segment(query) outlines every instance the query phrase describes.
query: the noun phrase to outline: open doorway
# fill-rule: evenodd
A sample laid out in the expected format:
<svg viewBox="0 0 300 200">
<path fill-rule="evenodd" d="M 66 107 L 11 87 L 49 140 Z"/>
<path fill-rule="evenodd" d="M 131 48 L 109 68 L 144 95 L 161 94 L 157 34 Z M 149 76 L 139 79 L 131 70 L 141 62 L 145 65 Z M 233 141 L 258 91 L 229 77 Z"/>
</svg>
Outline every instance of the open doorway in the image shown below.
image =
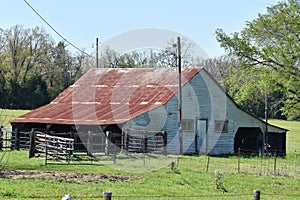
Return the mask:
<svg viewBox="0 0 300 200">
<path fill-rule="evenodd" d="M 239 127 L 235 135 L 234 146 L 234 150 L 236 154 L 240 148 L 240 152 L 242 153 L 251 154 L 257 154 L 262 151 L 263 138 L 263 134 L 260 128 L 256 127 Z"/>
</svg>

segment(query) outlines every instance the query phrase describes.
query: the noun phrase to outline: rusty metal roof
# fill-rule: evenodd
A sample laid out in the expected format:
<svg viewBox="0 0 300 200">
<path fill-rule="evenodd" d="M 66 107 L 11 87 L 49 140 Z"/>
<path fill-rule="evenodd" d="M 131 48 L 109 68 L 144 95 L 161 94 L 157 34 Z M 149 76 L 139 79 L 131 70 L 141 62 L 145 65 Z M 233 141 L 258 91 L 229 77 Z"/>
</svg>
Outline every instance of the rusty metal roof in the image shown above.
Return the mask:
<svg viewBox="0 0 300 200">
<path fill-rule="evenodd" d="M 176 68 L 98 68 L 90 70 L 71 86 L 66 89 L 50 103 L 21 116 L 11 121 L 11 123 L 35 123 L 58 124 L 70 124 L 94 125 L 117 124 L 125 122 L 141 114 L 163 105 L 178 92 L 178 72 Z M 202 68 L 198 67 L 183 68 L 182 73 L 182 87 L 191 80 Z"/>
</svg>

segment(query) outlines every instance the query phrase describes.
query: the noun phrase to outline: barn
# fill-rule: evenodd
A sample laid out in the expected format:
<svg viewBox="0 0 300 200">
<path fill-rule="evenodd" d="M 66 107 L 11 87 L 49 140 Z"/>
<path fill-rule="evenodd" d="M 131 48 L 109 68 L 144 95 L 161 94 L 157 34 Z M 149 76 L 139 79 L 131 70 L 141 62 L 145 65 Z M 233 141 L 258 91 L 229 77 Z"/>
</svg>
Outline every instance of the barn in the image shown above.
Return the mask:
<svg viewBox="0 0 300 200">
<path fill-rule="evenodd" d="M 184 154 L 209 154 L 213 155 L 232 154 L 238 151 L 253 153 L 259 153 L 265 147 L 271 152 L 282 155 L 286 155 L 286 134 L 288 130 L 271 125 L 241 109 L 224 91 L 221 87 L 209 74 L 203 67 L 184 67 L 181 76 L 182 103 L 180 116 L 178 106 L 178 69 L 174 68 L 99 68 L 91 69 L 77 81 L 66 89 L 50 103 L 21 116 L 11 121 L 12 128 L 14 133 L 21 131 L 25 132 L 34 129 L 39 129 L 51 134 L 64 133 L 71 137 L 77 136 L 77 141 L 83 141 L 89 133 L 96 133 L 102 137 L 107 138 L 109 133 L 114 136 L 110 139 L 122 150 L 139 152 L 147 150 L 147 152 L 154 151 L 157 146 L 162 145 L 167 154 L 178 154 L 180 145 Z M 181 141 L 179 135 L 183 135 Z M 105 141 L 100 139 L 99 143 Z M 181 115 L 182 120 L 178 120 Z"/>
</svg>

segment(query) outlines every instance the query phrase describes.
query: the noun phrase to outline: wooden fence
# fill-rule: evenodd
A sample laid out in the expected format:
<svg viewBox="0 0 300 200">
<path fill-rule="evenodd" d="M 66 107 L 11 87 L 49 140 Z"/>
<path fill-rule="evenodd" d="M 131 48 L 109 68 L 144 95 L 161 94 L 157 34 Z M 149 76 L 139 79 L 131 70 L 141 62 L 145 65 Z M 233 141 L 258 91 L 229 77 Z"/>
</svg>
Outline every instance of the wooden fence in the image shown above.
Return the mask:
<svg viewBox="0 0 300 200">
<path fill-rule="evenodd" d="M 45 157 L 45 165 L 49 164 L 50 161 L 57 162 L 66 162 L 69 164 L 74 161 L 90 161 L 95 158 L 101 156 L 108 156 L 112 155 L 115 159 L 117 151 L 118 151 L 115 144 L 114 144 L 109 140 L 113 138 L 113 133 L 107 133 L 108 135 L 101 133 L 94 133 L 90 131 L 87 133 L 57 133 L 51 132 L 51 134 L 47 134 L 33 129 L 29 134 L 30 135 L 29 150 L 29 158 L 36 157 Z"/>
<path fill-rule="evenodd" d="M 166 132 L 162 131 L 155 131 L 135 130 L 126 130 L 125 133 L 127 143 L 126 144 L 126 150 L 129 152 L 150 153 L 149 152 L 153 153 L 157 153 L 166 154 L 166 149 L 167 139 Z"/>
<path fill-rule="evenodd" d="M 40 132 L 32 130 L 30 134 L 30 143 L 29 158 L 33 157 L 37 154 L 38 155 L 44 154 L 45 156 L 45 164 L 47 165 L 48 161 L 65 161 L 69 163 L 73 160 L 72 159 L 74 148 L 74 139 L 55 136 L 49 135 L 42 132 Z"/>
<path fill-rule="evenodd" d="M 8 133 L 4 130 L 3 126 L 0 126 L 0 150 L 8 148 L 8 144 L 7 146 L 8 142 L 10 145 L 10 135 L 8 135 Z"/>
<path fill-rule="evenodd" d="M 10 146 L 11 149 L 19 150 L 24 149 L 29 149 L 30 145 L 30 131 L 28 132 L 20 131 L 20 130 L 16 128 L 14 131 L 11 131 Z"/>
</svg>

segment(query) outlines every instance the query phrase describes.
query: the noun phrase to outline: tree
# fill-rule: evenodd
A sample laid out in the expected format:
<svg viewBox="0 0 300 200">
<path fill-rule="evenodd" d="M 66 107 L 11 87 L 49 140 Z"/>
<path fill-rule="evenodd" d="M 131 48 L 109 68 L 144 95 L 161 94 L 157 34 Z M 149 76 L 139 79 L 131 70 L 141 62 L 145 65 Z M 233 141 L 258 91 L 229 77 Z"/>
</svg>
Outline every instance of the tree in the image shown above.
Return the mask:
<svg viewBox="0 0 300 200">
<path fill-rule="evenodd" d="M 261 68 L 259 73 L 256 72 L 260 69 L 255 69 L 256 71 L 246 70 L 241 70 L 239 62 L 227 56 L 222 56 L 218 58 L 211 58 L 200 61 L 199 65 L 204 67 L 214 78 L 222 87 L 225 91 L 228 94 L 232 97 L 239 106 L 246 110 L 250 113 L 258 117 L 264 118 L 265 113 L 265 90 L 260 89 L 265 87 L 265 75 L 267 73 L 265 68 Z M 281 100 L 282 96 L 280 91 L 273 87 L 269 87 L 268 90 L 269 96 L 273 98 L 269 98 L 269 107 L 268 116 L 275 118 L 284 118 L 281 114 L 280 109 L 283 105 Z"/>
<path fill-rule="evenodd" d="M 54 98 L 62 91 L 70 85 L 75 82 L 76 79 L 82 75 L 81 69 L 80 69 L 82 65 L 83 55 L 73 56 L 67 49 L 67 47 L 64 42 L 59 42 L 56 46 L 52 48 L 52 50 L 50 54 L 52 62 L 47 66 L 45 66 L 42 74 L 41 75 L 45 81 L 46 81 L 50 99 Z"/>
<path fill-rule="evenodd" d="M 33 109 L 49 102 L 67 87 L 73 83 L 76 79 L 82 75 L 81 67 L 83 63 L 84 58 L 82 54 L 74 55 L 68 51 L 66 45 L 62 42 L 60 42 L 56 45 L 51 37 L 44 30 L 37 27 L 30 29 L 25 29 L 18 25 L 17 25 L 5 30 L 0 29 L 0 106 L 6 108 Z"/>
<path fill-rule="evenodd" d="M 35 90 L 39 84 L 35 81 L 28 81 L 33 79 L 42 72 L 42 67 L 48 65 L 51 60 L 49 55 L 53 41 L 48 34 L 47 34 L 41 29 L 37 27 L 32 29 L 24 29 L 20 26 L 17 25 L 9 29 L 3 31 L 0 43 L 1 48 L 0 51 L 0 69 L 5 81 L 3 85 L 2 95 L 6 97 L 2 103 L 2 107 L 13 108 L 33 108 L 29 102 L 32 100 L 31 92 Z M 32 85 L 34 83 L 37 85 Z"/>
<path fill-rule="evenodd" d="M 227 51 L 229 55 L 238 60 L 241 65 L 240 69 L 245 71 L 250 69 L 254 73 L 261 72 L 261 67 L 265 68 L 264 72 L 268 72 L 264 77 L 265 83 L 265 87 L 260 87 L 260 90 L 264 90 L 267 86 L 276 88 L 283 93 L 284 106 L 282 109 L 289 119 L 295 119 L 300 117 L 300 31 L 300 0 L 289 0 L 286 2 L 281 2 L 271 7 L 267 7 L 267 14 L 259 14 L 257 19 L 247 23 L 245 28 L 241 32 L 232 34 L 231 36 L 227 35 L 222 29 L 218 29 L 216 32 L 217 39 L 221 46 Z"/>
<path fill-rule="evenodd" d="M 109 47 L 107 47 L 101 52 L 101 56 L 99 60 L 100 67 L 110 67 L 114 68 L 118 67 L 123 68 L 133 68 L 156 67 L 177 67 L 177 48 L 175 40 L 170 40 L 167 47 L 163 49 L 149 48 L 141 49 L 128 52 L 121 55 Z M 181 44 L 181 48 L 182 66 L 196 66 L 199 62 L 199 58 L 195 58 L 192 54 L 194 49 L 194 45 L 186 40 L 182 38 Z"/>
<path fill-rule="evenodd" d="M 222 56 L 218 58 L 209 58 L 207 59 L 199 60 L 196 65 L 198 65 L 204 67 L 214 78 L 223 88 L 226 92 L 228 92 L 230 88 L 230 87 L 231 86 L 226 84 L 226 79 L 229 78 L 231 70 L 231 69 L 236 67 L 237 63 L 230 59 L 230 58 L 226 56 Z"/>
</svg>

